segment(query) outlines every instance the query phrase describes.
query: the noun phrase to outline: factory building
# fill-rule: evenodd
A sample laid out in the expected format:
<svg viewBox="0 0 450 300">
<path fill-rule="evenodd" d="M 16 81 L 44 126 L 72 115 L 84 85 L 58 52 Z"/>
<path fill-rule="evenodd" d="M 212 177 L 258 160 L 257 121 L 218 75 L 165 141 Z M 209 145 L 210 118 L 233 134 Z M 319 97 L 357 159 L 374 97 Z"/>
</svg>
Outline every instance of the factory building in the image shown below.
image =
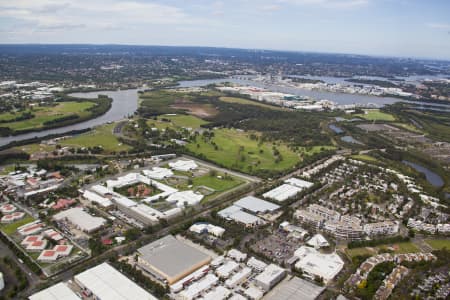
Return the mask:
<svg viewBox="0 0 450 300">
<path fill-rule="evenodd" d="M 84 294 L 91 296 L 95 299 L 134 300 L 138 299 L 143 300 L 157 300 L 157 298 L 150 294 L 127 277 L 106 263 L 102 263 L 102 264 L 87 270 L 75 276 L 74 280 L 83 290 Z"/>
<path fill-rule="evenodd" d="M 138 265 L 148 272 L 159 278 L 168 282 L 168 284 L 172 284 L 184 277 L 192 273 L 203 266 L 209 263 L 212 260 L 210 256 L 193 247 L 188 245 L 172 236 L 169 235 L 138 249 Z"/>
<path fill-rule="evenodd" d="M 265 291 L 269 291 L 269 290 L 283 279 L 286 275 L 286 271 L 282 268 L 276 265 L 272 264 L 270 264 L 262 273 L 255 277 L 255 283 Z"/>
</svg>

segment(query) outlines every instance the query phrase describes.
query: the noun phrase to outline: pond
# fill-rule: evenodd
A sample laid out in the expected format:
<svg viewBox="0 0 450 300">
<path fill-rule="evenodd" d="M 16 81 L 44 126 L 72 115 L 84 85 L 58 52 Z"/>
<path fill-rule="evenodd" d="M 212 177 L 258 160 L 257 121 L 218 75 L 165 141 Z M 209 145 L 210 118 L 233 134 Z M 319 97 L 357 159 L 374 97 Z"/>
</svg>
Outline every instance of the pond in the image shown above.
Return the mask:
<svg viewBox="0 0 450 300">
<path fill-rule="evenodd" d="M 337 134 L 340 134 L 344 132 L 345 131 L 341 128 L 333 124 L 330 124 L 328 127 Z"/>
<path fill-rule="evenodd" d="M 429 183 L 435 187 L 441 187 L 445 184 L 441 176 L 425 167 L 415 163 L 405 160 L 401 162 L 411 167 L 417 171 L 425 175 L 426 178 Z"/>
<path fill-rule="evenodd" d="M 360 145 L 364 145 L 363 143 L 357 140 L 351 136 L 345 136 L 341 137 L 341 140 L 347 143 L 355 144 Z"/>
</svg>

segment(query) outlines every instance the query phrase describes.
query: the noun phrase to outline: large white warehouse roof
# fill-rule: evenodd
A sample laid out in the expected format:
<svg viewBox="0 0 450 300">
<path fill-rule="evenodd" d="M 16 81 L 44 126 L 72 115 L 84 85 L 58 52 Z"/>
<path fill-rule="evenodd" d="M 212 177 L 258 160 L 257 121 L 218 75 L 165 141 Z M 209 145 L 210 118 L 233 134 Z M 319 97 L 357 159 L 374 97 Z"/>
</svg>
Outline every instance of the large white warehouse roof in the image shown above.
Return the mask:
<svg viewBox="0 0 450 300">
<path fill-rule="evenodd" d="M 279 202 L 281 202 L 293 197 L 297 194 L 302 191 L 302 188 L 288 184 L 284 184 L 271 190 L 263 194 L 263 197 L 266 198 L 275 200 Z"/>
<path fill-rule="evenodd" d="M 66 284 L 61 282 L 32 295 L 29 298 L 29 300 L 81 300 Z"/>
<path fill-rule="evenodd" d="M 102 264 L 87 270 L 75 276 L 75 281 L 89 290 L 99 299 L 130 300 L 134 300 L 138 299 L 143 300 L 156 300 L 158 299 L 149 293 L 118 271 L 106 263 L 102 263 Z"/>
<path fill-rule="evenodd" d="M 247 196 L 239 200 L 234 203 L 234 206 L 240 207 L 254 213 L 260 213 L 271 212 L 276 210 L 281 207 L 277 205 L 267 201 L 251 196 Z"/>
<path fill-rule="evenodd" d="M 315 249 L 310 247 L 302 246 L 296 252 L 295 250 L 294 256 L 299 257 L 299 261 L 296 263 L 295 267 L 309 274 L 319 276 L 323 278 L 325 282 L 326 282 L 332 279 L 343 269 L 344 263 L 342 259 L 335 253 L 329 254 L 325 254 L 321 253 Z"/>
</svg>

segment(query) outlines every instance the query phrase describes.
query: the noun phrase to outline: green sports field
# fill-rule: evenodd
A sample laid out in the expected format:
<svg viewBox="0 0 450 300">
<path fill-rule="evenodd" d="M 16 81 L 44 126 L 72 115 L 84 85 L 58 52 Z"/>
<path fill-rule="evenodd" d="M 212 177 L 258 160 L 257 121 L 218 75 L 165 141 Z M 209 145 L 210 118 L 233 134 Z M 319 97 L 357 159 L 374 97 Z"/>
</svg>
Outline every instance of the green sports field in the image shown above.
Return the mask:
<svg viewBox="0 0 450 300">
<path fill-rule="evenodd" d="M 216 192 L 220 192 L 228 190 L 237 186 L 243 183 L 244 183 L 244 181 L 235 177 L 230 176 L 229 178 L 223 178 L 221 179 L 216 176 L 211 176 L 209 175 L 210 174 L 199 177 L 197 177 L 193 178 L 193 185 L 194 187 L 205 186 L 215 190 Z"/>
<path fill-rule="evenodd" d="M 359 117 L 367 120 L 374 121 L 395 121 L 395 117 L 393 115 L 386 113 L 383 112 L 378 109 L 370 109 L 372 110 L 367 110 L 366 113 L 362 114 L 357 114 L 353 116 L 355 117 Z"/>
<path fill-rule="evenodd" d="M 351 257 L 359 256 L 364 255 L 374 255 L 380 252 L 380 250 L 390 250 L 395 253 L 401 254 L 402 253 L 411 253 L 420 252 L 419 248 L 415 244 L 411 242 L 403 242 L 391 244 L 381 245 L 373 247 L 362 247 L 350 249 L 346 249 L 346 253 Z"/>
</svg>

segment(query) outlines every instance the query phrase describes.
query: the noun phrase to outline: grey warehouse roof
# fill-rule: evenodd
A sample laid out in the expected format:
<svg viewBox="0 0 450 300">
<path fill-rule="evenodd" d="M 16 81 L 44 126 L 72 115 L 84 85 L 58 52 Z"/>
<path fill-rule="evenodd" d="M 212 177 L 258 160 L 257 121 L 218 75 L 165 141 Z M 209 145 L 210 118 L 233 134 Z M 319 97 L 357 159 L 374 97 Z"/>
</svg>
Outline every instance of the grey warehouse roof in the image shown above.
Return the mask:
<svg viewBox="0 0 450 300">
<path fill-rule="evenodd" d="M 272 203 L 252 196 L 247 196 L 237 201 L 232 205 L 237 206 L 252 212 L 254 213 L 265 212 L 271 212 L 276 210 L 281 207 L 277 205 Z"/>
<path fill-rule="evenodd" d="M 170 277 L 176 277 L 181 274 L 209 258 L 210 256 L 178 240 L 171 235 L 168 235 L 143 247 L 139 248 L 138 251 L 141 256 L 141 258 L 154 267 Z"/>
<path fill-rule="evenodd" d="M 314 284 L 310 282 L 297 277 L 292 277 L 285 280 L 276 286 L 265 298 L 267 300 L 288 300 L 292 299 L 313 300 L 317 298 L 326 288 Z"/>
</svg>

